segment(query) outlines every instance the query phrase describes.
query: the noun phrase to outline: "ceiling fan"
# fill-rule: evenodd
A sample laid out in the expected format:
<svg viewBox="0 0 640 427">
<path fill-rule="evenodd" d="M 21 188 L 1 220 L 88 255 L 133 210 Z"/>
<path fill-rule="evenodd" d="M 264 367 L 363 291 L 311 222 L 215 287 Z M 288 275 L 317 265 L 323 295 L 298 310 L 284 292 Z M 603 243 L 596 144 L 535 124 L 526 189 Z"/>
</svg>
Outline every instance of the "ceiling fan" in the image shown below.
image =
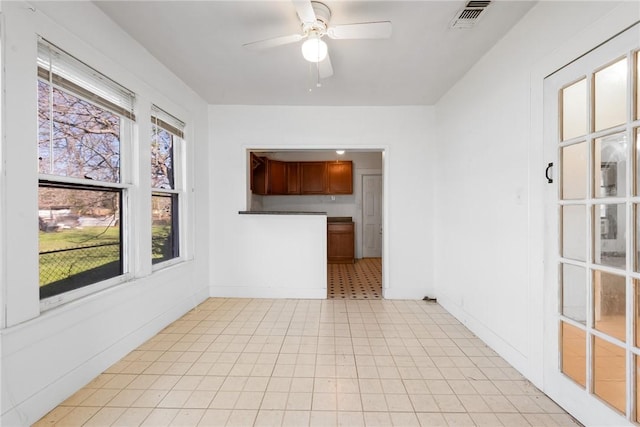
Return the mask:
<svg viewBox="0 0 640 427">
<path fill-rule="evenodd" d="M 246 43 L 242 46 L 249 49 L 261 50 L 305 40 L 301 47 L 303 56 L 308 62 L 317 63 L 318 78 L 326 78 L 333 75 L 333 70 L 328 52 L 328 47 L 322 39 L 325 35 L 331 39 L 383 39 L 391 37 L 392 25 L 390 21 L 367 22 L 330 26 L 331 10 L 325 4 L 318 1 L 302 0 L 292 0 L 301 24 L 301 33 L 299 33 Z"/>
</svg>

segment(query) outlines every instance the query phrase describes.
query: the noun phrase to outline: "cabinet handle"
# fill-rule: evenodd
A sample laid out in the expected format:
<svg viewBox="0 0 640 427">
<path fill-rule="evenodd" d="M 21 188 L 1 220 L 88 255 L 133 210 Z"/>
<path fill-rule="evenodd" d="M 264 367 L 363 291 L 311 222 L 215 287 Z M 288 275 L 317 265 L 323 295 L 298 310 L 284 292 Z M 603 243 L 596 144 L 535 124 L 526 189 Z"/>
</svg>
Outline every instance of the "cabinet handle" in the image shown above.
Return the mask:
<svg viewBox="0 0 640 427">
<path fill-rule="evenodd" d="M 549 176 L 549 173 L 551 169 L 553 166 L 553 162 L 549 162 L 545 170 L 545 178 L 547 179 L 548 183 L 553 183 L 553 178 Z"/>
</svg>

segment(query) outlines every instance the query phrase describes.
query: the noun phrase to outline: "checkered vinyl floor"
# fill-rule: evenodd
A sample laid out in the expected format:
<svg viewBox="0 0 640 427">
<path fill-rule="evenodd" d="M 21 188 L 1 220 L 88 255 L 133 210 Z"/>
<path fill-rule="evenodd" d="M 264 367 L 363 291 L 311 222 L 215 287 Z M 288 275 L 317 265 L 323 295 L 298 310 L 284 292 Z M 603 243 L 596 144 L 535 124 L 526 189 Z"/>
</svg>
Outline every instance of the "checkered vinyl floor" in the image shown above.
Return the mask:
<svg viewBox="0 0 640 427">
<path fill-rule="evenodd" d="M 357 259 L 354 264 L 328 264 L 328 299 L 382 299 L 382 294 L 381 290 L 382 278 L 381 258 L 365 258 L 361 259 Z"/>
</svg>

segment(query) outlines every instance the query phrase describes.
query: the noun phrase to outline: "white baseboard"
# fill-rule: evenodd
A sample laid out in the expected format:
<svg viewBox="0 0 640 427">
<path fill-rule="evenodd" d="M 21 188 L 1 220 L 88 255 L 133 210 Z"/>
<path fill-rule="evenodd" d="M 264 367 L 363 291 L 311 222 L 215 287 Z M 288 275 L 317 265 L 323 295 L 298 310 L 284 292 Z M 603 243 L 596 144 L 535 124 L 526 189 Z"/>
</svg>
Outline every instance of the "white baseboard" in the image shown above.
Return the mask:
<svg viewBox="0 0 640 427">
<path fill-rule="evenodd" d="M 383 293 L 384 299 L 396 299 L 415 300 L 419 300 L 423 299 L 425 295 L 425 290 L 423 286 L 418 288 L 404 288 L 400 289 L 394 288 L 389 288 L 383 289 Z"/>
<path fill-rule="evenodd" d="M 327 287 L 306 289 L 287 288 L 265 287 L 232 286 L 210 286 L 210 297 L 233 298 L 264 298 L 285 299 L 289 298 L 294 299 L 327 299 Z"/>
<path fill-rule="evenodd" d="M 529 373 L 530 366 L 528 358 L 491 330 L 457 305 L 445 297 L 438 296 L 438 303 L 491 348 L 528 379 L 531 379 Z M 538 387 L 542 387 L 539 383 Z"/>
<path fill-rule="evenodd" d="M 205 300 L 209 297 L 208 288 L 203 287 L 195 293 L 176 300 L 174 305 L 166 311 L 156 316 L 114 343 L 93 357 L 79 365 L 42 389 L 37 391 L 25 400 L 16 404 L 11 402 L 3 401 L 3 408 L 10 408 L 1 416 L 0 425 L 13 426 L 31 425 L 71 395 L 123 357 L 190 310 L 196 305 Z M 24 359 L 32 361 L 34 356 L 26 354 Z M 4 397 L 10 399 L 10 392 L 6 392 Z M 5 387 L 11 388 L 10 384 Z M 30 351 L 26 349 L 21 351 Z"/>
</svg>

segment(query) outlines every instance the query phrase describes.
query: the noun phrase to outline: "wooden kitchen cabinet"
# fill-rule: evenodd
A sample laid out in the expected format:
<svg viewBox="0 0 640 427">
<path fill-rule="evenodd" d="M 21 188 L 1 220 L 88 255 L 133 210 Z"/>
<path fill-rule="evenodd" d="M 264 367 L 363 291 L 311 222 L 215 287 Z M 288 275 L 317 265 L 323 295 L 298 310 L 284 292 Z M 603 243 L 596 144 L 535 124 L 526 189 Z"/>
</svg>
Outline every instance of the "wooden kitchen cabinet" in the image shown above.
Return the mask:
<svg viewBox="0 0 640 427">
<path fill-rule="evenodd" d="M 300 172 L 300 178 L 301 194 L 326 194 L 327 178 L 327 162 L 299 162 Z"/>
<path fill-rule="evenodd" d="M 274 160 L 251 153 L 250 157 L 251 169 L 251 190 L 254 194 L 263 195 L 344 195 L 353 193 L 353 165 L 351 161 L 293 162 Z"/>
<path fill-rule="evenodd" d="M 254 194 L 263 195 L 283 195 L 288 194 L 287 166 L 287 162 L 271 160 L 265 157 L 256 156 L 252 152 L 251 157 L 251 165 L 252 169 L 251 178 L 251 190 Z"/>
<path fill-rule="evenodd" d="M 294 195 L 301 193 L 300 184 L 300 167 L 298 162 L 287 162 L 287 194 Z"/>
<path fill-rule="evenodd" d="M 251 173 L 250 179 L 251 177 L 250 185 L 251 191 L 255 194 L 262 195 L 266 195 L 268 190 L 267 169 L 267 163 L 268 159 L 265 157 L 261 157 L 251 153 L 250 157 Z"/>
<path fill-rule="evenodd" d="M 287 162 L 272 160 L 267 160 L 268 194 L 275 195 L 283 195 L 288 194 L 287 167 Z"/>
<path fill-rule="evenodd" d="M 353 188 L 352 161 L 339 161 L 337 162 L 327 162 L 327 170 L 328 194 L 353 194 Z"/>
<path fill-rule="evenodd" d="M 339 223 L 327 223 L 327 263 L 353 263 L 355 255 L 354 244 L 354 222 L 341 222 Z"/>
</svg>

